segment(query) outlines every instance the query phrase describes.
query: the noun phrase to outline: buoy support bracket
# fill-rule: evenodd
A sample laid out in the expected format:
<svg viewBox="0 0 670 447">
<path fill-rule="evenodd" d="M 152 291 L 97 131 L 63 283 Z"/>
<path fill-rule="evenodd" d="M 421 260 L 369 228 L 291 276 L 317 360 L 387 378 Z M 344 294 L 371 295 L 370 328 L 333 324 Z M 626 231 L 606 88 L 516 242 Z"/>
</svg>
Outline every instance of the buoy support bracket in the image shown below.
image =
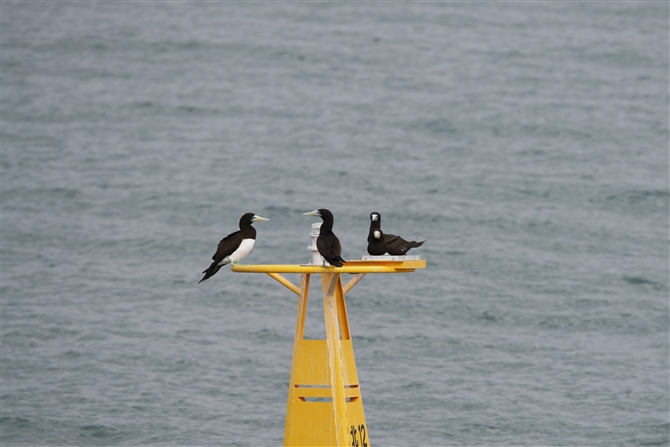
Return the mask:
<svg viewBox="0 0 670 447">
<path fill-rule="evenodd" d="M 343 294 L 346 295 L 363 277 L 367 274 L 365 273 L 356 273 L 354 277 L 349 280 L 343 287 Z"/>
<path fill-rule="evenodd" d="M 279 273 L 267 272 L 268 275 L 293 292 L 299 296 L 300 296 L 301 292 L 301 288 L 297 286 L 287 279 L 280 274 Z M 342 288 L 343 290 L 343 294 L 346 295 L 367 273 L 358 273 L 351 278 Z"/>
<path fill-rule="evenodd" d="M 301 291 L 300 287 L 298 287 L 278 273 L 268 272 L 266 272 L 268 275 L 289 289 L 298 295 L 300 295 Z"/>
</svg>

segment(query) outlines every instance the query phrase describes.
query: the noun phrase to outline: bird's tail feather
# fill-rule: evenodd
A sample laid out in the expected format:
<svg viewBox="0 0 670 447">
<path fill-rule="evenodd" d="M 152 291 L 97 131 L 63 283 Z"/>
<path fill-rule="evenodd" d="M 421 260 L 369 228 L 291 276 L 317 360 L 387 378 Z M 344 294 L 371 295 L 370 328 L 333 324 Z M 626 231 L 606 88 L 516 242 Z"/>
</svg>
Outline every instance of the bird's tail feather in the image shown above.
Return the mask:
<svg viewBox="0 0 670 447">
<path fill-rule="evenodd" d="M 202 279 L 200 280 L 198 284 L 199 284 L 212 276 L 217 273 L 221 266 L 217 266 L 215 262 L 211 264 L 209 268 L 204 271 L 203 270 L 204 275 Z"/>
<path fill-rule="evenodd" d="M 342 258 L 339 255 L 338 257 L 327 260 L 332 266 L 338 267 L 342 267 L 345 262 L 346 264 L 346 261 Z"/>
</svg>

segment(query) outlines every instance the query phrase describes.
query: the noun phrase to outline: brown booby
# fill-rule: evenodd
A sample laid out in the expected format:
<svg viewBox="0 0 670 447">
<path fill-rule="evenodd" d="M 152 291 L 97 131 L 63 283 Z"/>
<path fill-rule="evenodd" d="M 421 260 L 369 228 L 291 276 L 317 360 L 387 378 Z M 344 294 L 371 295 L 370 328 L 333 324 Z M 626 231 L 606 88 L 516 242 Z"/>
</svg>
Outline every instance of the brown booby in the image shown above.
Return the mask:
<svg viewBox="0 0 670 447">
<path fill-rule="evenodd" d="M 220 268 L 229 263 L 236 264 L 250 252 L 254 246 L 256 235 L 256 229 L 250 225 L 254 222 L 271 220 L 251 213 L 246 213 L 240 218 L 239 225 L 240 230 L 232 233 L 228 235 L 220 241 L 216 253 L 212 256 L 213 261 L 209 267 L 203 272 L 205 275 L 199 282 L 204 281 L 217 273 Z"/>
<path fill-rule="evenodd" d="M 342 267 L 346 261 L 341 257 L 341 245 L 339 240 L 333 232 L 332 230 L 334 219 L 332 213 L 327 209 L 319 209 L 314 211 L 302 214 L 305 215 L 321 217 L 323 222 L 320 228 L 320 232 L 316 243 L 318 251 L 321 255 L 331 266 Z"/>
<path fill-rule="evenodd" d="M 381 215 L 377 211 L 370 214 L 371 222 L 367 241 L 368 245 L 367 250 L 370 255 L 377 256 L 386 254 L 393 255 L 404 255 L 412 248 L 420 247 L 426 240 L 420 242 L 412 241 L 407 241 L 399 236 L 384 233 L 381 229 Z"/>
</svg>

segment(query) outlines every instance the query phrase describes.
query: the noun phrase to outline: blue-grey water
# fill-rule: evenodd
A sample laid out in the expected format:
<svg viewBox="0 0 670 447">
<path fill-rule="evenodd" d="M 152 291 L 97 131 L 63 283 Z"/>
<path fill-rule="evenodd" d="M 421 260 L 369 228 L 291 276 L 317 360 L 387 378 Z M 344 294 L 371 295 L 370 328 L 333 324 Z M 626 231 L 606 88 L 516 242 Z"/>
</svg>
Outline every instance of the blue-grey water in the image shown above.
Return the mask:
<svg viewBox="0 0 670 447">
<path fill-rule="evenodd" d="M 349 314 L 371 446 L 660 446 L 669 444 L 668 126 L 669 10 L 668 2 L 316 2 L 3 2 L 1 6 L 1 226 L 1 442 L 3 446 L 276 446 L 282 443 L 297 296 L 266 275 L 233 273 L 228 267 L 198 286 L 219 240 L 237 227 L 238 218 L 249 210 L 272 220 L 259 223 L 256 247 L 243 263 L 307 263 L 311 219 L 300 214 L 320 207 L 333 210 L 345 260 L 365 255 L 369 212 L 381 211 L 385 231 L 428 242 L 412 252 L 427 259 L 427 268 L 410 274 L 369 275 L 348 294 Z M 319 288 L 315 280 L 307 323 L 307 337 L 324 337 Z"/>
</svg>

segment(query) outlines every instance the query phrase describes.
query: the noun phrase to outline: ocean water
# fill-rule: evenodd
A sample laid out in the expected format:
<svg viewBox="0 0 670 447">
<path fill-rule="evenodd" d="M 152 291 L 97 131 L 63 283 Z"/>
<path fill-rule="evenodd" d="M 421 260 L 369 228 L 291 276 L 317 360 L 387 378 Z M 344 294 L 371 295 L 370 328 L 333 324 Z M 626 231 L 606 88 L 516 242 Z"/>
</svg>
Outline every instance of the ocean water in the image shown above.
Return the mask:
<svg viewBox="0 0 670 447">
<path fill-rule="evenodd" d="M 1 3 L 1 395 L 0 443 L 4 446 L 276 446 L 282 444 L 297 297 L 266 275 L 234 273 L 227 268 L 198 286 L 219 240 L 237 227 L 238 218 L 249 210 L 272 220 L 256 224 L 257 244 L 243 263 L 303 263 L 311 259 L 307 247 L 312 219 L 300 214 L 320 207 L 332 210 L 345 259 L 360 259 L 365 253 L 369 212 L 380 211 L 385 231 L 428 242 L 411 252 L 427 259 L 427 268 L 403 275 L 368 275 L 346 296 L 370 442 L 374 446 L 666 446 L 670 444 L 668 235 L 669 9 L 668 2 L 53 2 L 5 2 Z M 305 329 L 308 337 L 324 337 L 316 276 Z"/>
</svg>

